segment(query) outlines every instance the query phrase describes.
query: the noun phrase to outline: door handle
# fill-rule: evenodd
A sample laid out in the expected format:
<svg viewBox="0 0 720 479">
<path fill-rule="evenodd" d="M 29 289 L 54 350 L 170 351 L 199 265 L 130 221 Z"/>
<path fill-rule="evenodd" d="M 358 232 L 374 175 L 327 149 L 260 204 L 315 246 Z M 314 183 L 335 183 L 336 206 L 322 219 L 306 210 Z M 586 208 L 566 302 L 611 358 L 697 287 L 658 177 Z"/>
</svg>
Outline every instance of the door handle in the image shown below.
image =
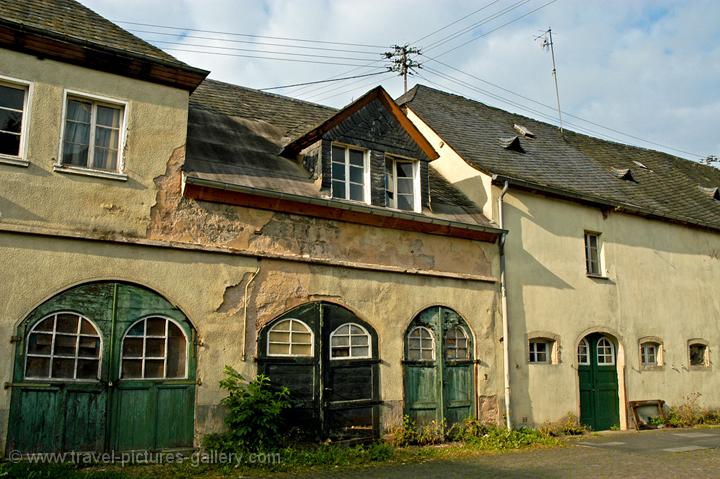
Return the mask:
<svg viewBox="0 0 720 479">
<path fill-rule="evenodd" d="M 326 392 L 332 392 L 333 390 L 333 389 L 329 387 L 325 387 L 324 390 Z"/>
</svg>

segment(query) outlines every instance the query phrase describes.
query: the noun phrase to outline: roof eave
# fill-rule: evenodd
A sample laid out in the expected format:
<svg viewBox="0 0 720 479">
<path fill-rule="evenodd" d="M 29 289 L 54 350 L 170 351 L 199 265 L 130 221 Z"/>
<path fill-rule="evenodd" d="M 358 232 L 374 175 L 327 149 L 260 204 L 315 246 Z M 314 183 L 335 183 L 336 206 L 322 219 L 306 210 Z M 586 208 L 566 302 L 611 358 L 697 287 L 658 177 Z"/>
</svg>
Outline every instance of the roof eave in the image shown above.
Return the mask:
<svg viewBox="0 0 720 479">
<path fill-rule="evenodd" d="M 416 231 L 445 236 L 451 236 L 494 243 L 500 235 L 508 232 L 491 226 L 478 225 L 431 217 L 419 214 L 324 198 L 311 197 L 199 178 L 185 174 L 183 195 L 192 199 L 238 205 L 334 220 L 403 230 Z"/>
<path fill-rule="evenodd" d="M 28 54 L 103 71 L 183 89 L 192 92 L 209 75 L 208 71 L 186 65 L 180 62 L 176 63 L 83 40 L 0 18 L 0 47 Z"/>
</svg>

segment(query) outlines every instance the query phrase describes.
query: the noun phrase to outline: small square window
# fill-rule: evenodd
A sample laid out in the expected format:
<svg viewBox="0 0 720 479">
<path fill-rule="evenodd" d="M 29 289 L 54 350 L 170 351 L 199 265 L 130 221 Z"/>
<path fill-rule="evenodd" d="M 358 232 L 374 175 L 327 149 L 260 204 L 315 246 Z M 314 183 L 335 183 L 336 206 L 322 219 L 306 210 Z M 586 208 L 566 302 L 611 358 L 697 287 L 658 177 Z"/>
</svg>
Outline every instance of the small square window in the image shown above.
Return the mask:
<svg viewBox="0 0 720 479">
<path fill-rule="evenodd" d="M 528 361 L 531 363 L 550 363 L 551 342 L 543 339 L 534 339 L 529 341 L 529 356 Z"/>
<path fill-rule="evenodd" d="M 366 197 L 367 173 L 366 160 L 367 152 L 363 150 L 337 145 L 333 145 L 331 150 L 331 173 L 332 197 L 336 198 L 363 202 L 367 202 Z"/>
<path fill-rule="evenodd" d="M 600 255 L 600 234 L 585 232 L 585 244 L 586 270 L 587 274 L 599 276 L 602 275 Z"/>
<path fill-rule="evenodd" d="M 707 346 L 705 344 L 697 343 L 689 344 L 689 348 L 690 366 L 708 366 L 707 350 Z"/>
<path fill-rule="evenodd" d="M 418 165 L 417 161 L 386 157 L 385 182 L 385 190 L 386 206 L 397 209 L 420 212 L 419 191 L 417 183 L 418 174 L 417 173 Z"/>
<path fill-rule="evenodd" d="M 28 107 L 27 103 L 28 93 L 28 86 L 9 82 L 0 81 L 0 156 L 7 157 L 18 160 L 24 157 L 25 130 L 26 130 Z"/>
<path fill-rule="evenodd" d="M 122 138 L 124 110 L 124 106 L 101 101 L 73 96 L 69 96 L 67 100 L 65 114 L 61 161 L 62 166 L 70 166 L 110 172 L 119 172 L 121 168 L 120 159 L 122 148 Z"/>
<path fill-rule="evenodd" d="M 659 366 L 659 358 L 660 344 L 653 342 L 648 342 L 641 344 L 640 348 L 641 360 L 641 365 L 644 367 L 654 367 Z"/>
</svg>

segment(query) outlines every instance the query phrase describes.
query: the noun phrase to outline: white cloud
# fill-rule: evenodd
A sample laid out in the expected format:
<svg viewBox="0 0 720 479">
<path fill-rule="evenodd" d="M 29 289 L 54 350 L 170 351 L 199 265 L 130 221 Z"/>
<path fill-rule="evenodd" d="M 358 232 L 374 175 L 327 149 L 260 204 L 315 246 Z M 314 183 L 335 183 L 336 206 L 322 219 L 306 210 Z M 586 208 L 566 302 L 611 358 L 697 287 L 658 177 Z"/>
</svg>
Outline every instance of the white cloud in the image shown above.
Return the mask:
<svg viewBox="0 0 720 479">
<path fill-rule="evenodd" d="M 706 156 L 720 153 L 720 137 L 715 130 L 720 114 L 720 1 L 638 0 L 589 1 L 561 0 L 442 57 L 443 62 L 546 104 L 555 105 L 550 58 L 532 38 L 551 25 L 555 38 L 561 101 L 565 111 L 649 140 Z M 81 0 L 109 19 L 260 35 L 388 46 L 411 42 L 489 3 L 489 0 L 462 1 L 400 0 L 267 0 L 183 0 L 170 2 L 158 0 Z M 347 72 L 353 67 L 263 60 L 166 50 L 191 65 L 209 69 L 213 78 L 251 87 L 260 88 L 324 79 Z M 335 106 L 345 105 L 384 78 L 383 86 L 396 96 L 402 93 L 402 80 L 390 75 L 294 90 L 287 93 Z M 161 44 L 165 47 L 208 50 L 207 45 L 315 54 L 325 56 L 376 58 L 367 54 L 219 42 L 214 40 L 184 38 L 183 43 L 204 45 L 200 47 Z M 439 47 L 426 51 L 431 57 L 541 6 L 546 0 L 532 1 Z M 421 70 L 422 76 L 460 94 L 530 116 L 537 115 L 509 105 Z M 423 47 L 513 4 L 516 0 L 502 0 L 479 13 L 421 42 Z M 553 112 L 429 61 L 427 66 L 553 116 Z M 378 52 L 384 49 L 323 44 L 292 43 L 296 45 Z M 651 145 L 585 124 L 588 128 L 625 142 L 647 147 Z M 293 57 L 326 62 L 359 63 L 341 59 Z M 224 53 L 273 56 L 269 54 L 216 49 Z M 365 73 L 373 69 L 365 67 L 349 74 Z M 120 24 L 128 28 L 152 30 L 148 28 Z M 163 37 L 137 33 L 147 39 Z M 191 36 L 214 36 L 191 31 Z M 255 40 L 286 44 L 280 40 Z M 228 39 L 251 40 L 243 37 L 224 37 Z M 426 82 L 415 77 L 410 82 Z"/>
</svg>

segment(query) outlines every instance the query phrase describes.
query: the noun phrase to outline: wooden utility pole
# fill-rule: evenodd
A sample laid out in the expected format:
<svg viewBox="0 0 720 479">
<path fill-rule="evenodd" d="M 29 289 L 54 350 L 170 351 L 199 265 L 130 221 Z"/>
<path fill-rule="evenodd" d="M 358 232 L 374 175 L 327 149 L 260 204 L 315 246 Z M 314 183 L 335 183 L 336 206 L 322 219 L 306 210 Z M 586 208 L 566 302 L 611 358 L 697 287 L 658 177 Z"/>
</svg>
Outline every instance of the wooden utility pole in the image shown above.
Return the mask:
<svg viewBox="0 0 720 479">
<path fill-rule="evenodd" d="M 413 75 L 413 68 L 421 68 L 420 64 L 412 59 L 409 55 L 416 55 L 420 54 L 420 49 L 415 47 L 410 47 L 406 44 L 401 46 L 395 45 L 393 51 L 384 54 L 387 59 L 393 59 L 393 64 L 389 70 L 398 72 L 403 78 L 404 92 L 407 92 L 407 78 L 408 74 Z"/>
</svg>

